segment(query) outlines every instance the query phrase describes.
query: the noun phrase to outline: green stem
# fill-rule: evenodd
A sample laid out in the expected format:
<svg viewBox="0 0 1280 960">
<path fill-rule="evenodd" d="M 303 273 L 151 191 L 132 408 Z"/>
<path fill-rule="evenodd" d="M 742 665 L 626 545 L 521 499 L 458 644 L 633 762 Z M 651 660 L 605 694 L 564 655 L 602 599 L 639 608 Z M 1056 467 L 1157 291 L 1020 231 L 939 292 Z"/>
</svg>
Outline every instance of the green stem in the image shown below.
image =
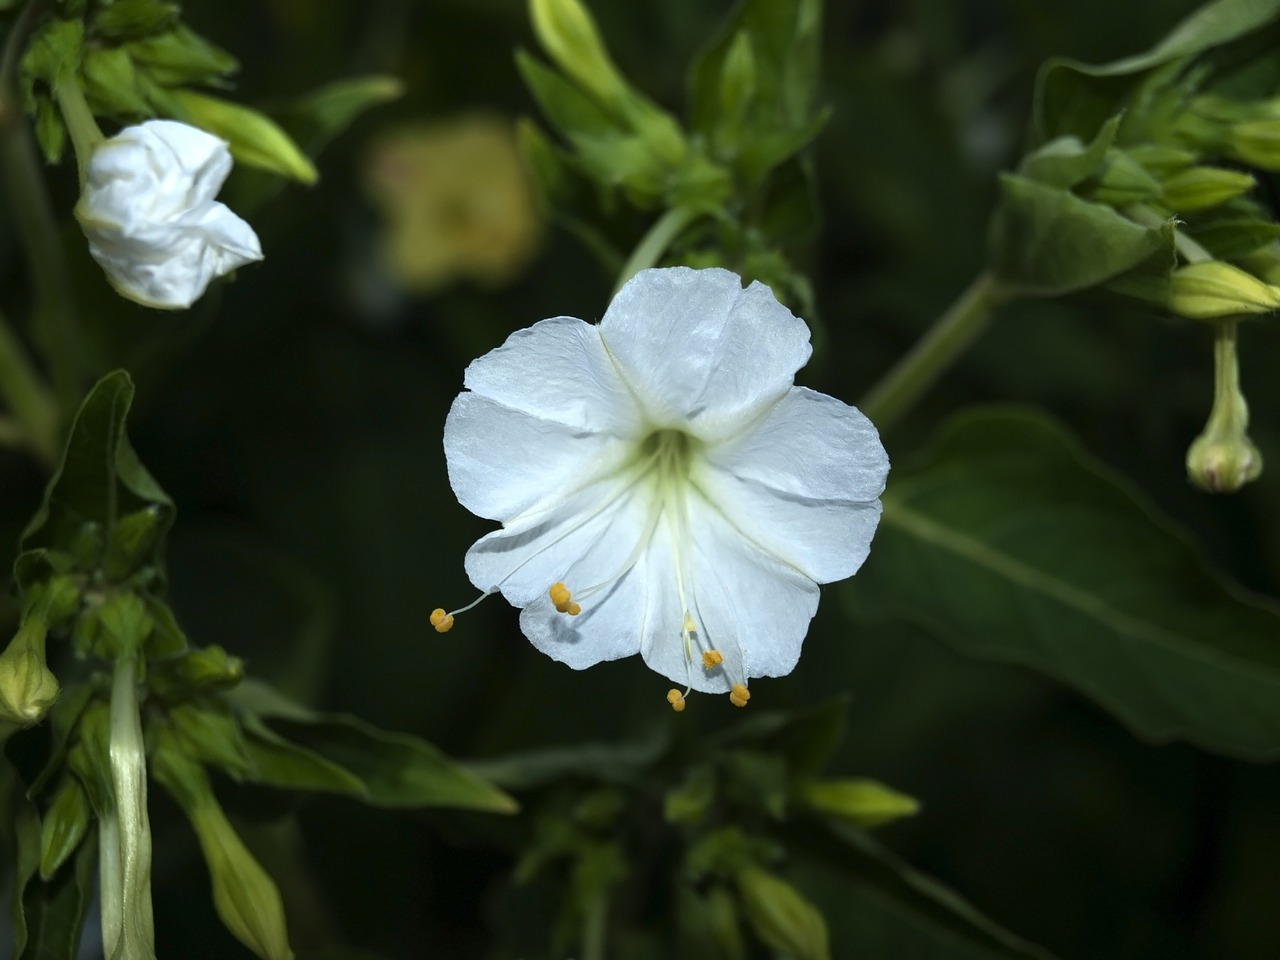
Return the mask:
<svg viewBox="0 0 1280 960">
<path fill-rule="evenodd" d="M 582 948 L 582 960 L 606 960 L 607 936 L 608 898 L 603 895 L 596 895 L 587 905 L 583 923 Z"/>
<path fill-rule="evenodd" d="M 642 270 L 654 266 L 676 238 L 699 215 L 693 210 L 682 206 L 668 210 L 657 220 L 635 248 L 621 270 L 614 291 L 615 295 L 625 283 Z"/>
<path fill-rule="evenodd" d="M 11 207 L 25 253 L 35 293 L 34 339 L 48 365 L 55 393 L 63 411 L 75 411 L 80 399 L 82 373 L 86 368 L 71 292 L 72 288 L 56 216 L 51 203 L 30 128 L 18 107 L 12 86 L 0 87 L 0 171 L 6 184 Z"/>
<path fill-rule="evenodd" d="M 1008 298 L 991 274 L 982 272 L 911 349 L 858 403 L 859 408 L 882 432 L 908 411 L 925 391 L 952 365 L 985 327 L 996 309 Z"/>
<path fill-rule="evenodd" d="M 73 69 L 63 69 L 59 74 L 55 95 L 67 129 L 72 139 L 77 164 L 80 186 L 83 191 L 86 170 L 93 148 L 105 138 L 98 126 Z"/>
<path fill-rule="evenodd" d="M 58 443 L 58 420 L 57 405 L 32 366 L 21 344 L 10 328 L 5 317 L 0 313 L 0 394 L 14 415 L 14 426 L 19 428 L 23 440 L 50 467 L 56 462 Z"/>
</svg>

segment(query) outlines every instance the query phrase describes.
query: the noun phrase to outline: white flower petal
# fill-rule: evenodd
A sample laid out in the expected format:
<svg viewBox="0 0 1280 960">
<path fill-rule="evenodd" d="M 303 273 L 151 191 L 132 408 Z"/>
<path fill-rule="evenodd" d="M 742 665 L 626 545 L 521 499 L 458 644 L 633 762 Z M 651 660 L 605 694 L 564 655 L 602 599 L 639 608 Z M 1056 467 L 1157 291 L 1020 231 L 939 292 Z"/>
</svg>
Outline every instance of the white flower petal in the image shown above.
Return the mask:
<svg viewBox="0 0 1280 960">
<path fill-rule="evenodd" d="M 606 434 L 576 433 L 567 426 L 514 410 L 475 393 L 464 392 L 456 398 L 445 421 L 444 444 L 450 483 L 460 502 L 478 516 L 507 522 L 536 507 L 544 507 L 574 493 L 588 483 L 615 470 L 628 451 L 625 442 Z"/>
<path fill-rule="evenodd" d="M 762 419 L 746 431 L 707 450 L 708 460 L 715 466 L 741 478 L 756 481 L 784 493 L 819 500 L 872 501 L 884 492 L 889 463 L 875 427 L 860 411 L 832 397 L 803 387 L 795 387 Z"/>
<path fill-rule="evenodd" d="M 859 411 L 833 398 L 797 387 L 748 432 L 709 451 L 707 468 L 696 474 L 695 483 L 707 502 L 760 549 L 817 582 L 826 583 L 852 576 L 866 559 L 882 511 L 878 497 L 883 490 L 889 463 L 874 427 Z"/>
<path fill-rule="evenodd" d="M 680 426 L 708 440 L 722 437 L 780 399 L 791 386 L 795 373 L 810 357 L 809 328 L 776 300 L 768 288 L 756 282 L 743 291 L 739 277 L 725 270 L 676 267 L 641 271 L 620 290 L 608 308 L 600 327 L 606 346 L 653 421 L 660 426 Z"/>
<path fill-rule="evenodd" d="M 639 429 L 640 411 L 605 350 L 598 327 L 570 317 L 558 317 L 537 322 L 532 327 L 514 332 L 503 345 L 471 363 L 465 372 L 465 385 L 477 394 L 529 415 L 567 425 L 575 430 L 629 435 Z"/>
<path fill-rule="evenodd" d="M 152 149 L 168 151 L 169 158 L 162 168 L 176 181 L 180 175 L 186 185 L 186 204 L 192 206 L 213 200 L 232 169 L 233 163 L 226 141 L 188 124 L 166 120 L 149 120 L 136 127 L 138 140 L 153 140 L 148 146 Z"/>
<path fill-rule="evenodd" d="M 690 508 L 697 578 L 696 589 L 698 613 L 705 627 L 708 644 L 724 653 L 726 672 L 723 690 L 737 680 L 732 660 L 740 656 L 742 674 L 749 678 L 782 676 L 790 673 L 799 659 L 802 643 L 818 606 L 819 588 L 811 579 L 761 551 L 743 538 L 715 511 Z"/>
</svg>

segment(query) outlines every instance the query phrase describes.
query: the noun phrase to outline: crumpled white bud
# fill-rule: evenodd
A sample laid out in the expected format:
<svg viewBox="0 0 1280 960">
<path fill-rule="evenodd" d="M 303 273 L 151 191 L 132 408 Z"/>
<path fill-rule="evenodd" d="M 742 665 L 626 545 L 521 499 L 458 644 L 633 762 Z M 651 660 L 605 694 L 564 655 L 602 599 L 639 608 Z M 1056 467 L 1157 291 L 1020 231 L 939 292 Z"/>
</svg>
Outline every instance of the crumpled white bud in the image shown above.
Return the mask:
<svg viewBox="0 0 1280 960">
<path fill-rule="evenodd" d="M 75 212 L 88 239 L 91 255 L 104 269 L 112 285 L 123 297 L 159 309 L 184 309 L 196 301 L 213 279 L 263 257 L 259 241 L 249 224 L 214 199 L 233 166 L 226 142 L 190 125 L 168 120 L 151 120 L 128 128 L 95 146 L 85 168 L 82 195 Z"/>
</svg>

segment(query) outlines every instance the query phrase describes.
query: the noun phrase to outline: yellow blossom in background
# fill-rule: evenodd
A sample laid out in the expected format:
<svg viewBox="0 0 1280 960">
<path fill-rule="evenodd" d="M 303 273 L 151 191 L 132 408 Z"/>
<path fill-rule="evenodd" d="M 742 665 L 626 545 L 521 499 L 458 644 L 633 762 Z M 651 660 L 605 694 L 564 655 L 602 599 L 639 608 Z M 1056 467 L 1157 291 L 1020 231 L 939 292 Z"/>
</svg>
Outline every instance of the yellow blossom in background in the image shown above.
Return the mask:
<svg viewBox="0 0 1280 960">
<path fill-rule="evenodd" d="M 494 287 L 513 281 L 531 260 L 541 239 L 542 223 L 533 188 L 518 153 L 512 123 L 493 116 L 473 115 L 443 122 L 405 127 L 389 132 L 372 145 L 363 174 L 367 192 L 380 209 L 386 223 L 379 250 L 388 273 L 405 290 L 430 294 L 461 277 Z"/>
</svg>

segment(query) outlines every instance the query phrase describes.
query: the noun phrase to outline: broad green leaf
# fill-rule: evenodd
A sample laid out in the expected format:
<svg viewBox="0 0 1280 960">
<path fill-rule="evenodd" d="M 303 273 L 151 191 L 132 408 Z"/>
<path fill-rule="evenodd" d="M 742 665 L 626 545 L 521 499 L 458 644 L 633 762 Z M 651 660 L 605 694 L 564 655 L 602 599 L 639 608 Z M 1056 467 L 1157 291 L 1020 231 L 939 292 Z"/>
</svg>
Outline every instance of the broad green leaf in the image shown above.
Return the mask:
<svg viewBox="0 0 1280 960">
<path fill-rule="evenodd" d="M 1127 219 L 1108 206 L 1087 201 L 1063 189 L 1046 186 L 1016 175 L 1005 175 L 1000 178 L 1000 200 L 992 222 L 990 264 L 1002 286 L 1019 295 L 1056 296 L 1093 287 L 1132 270 L 1151 258 L 1166 259 L 1172 255 L 1172 233 L 1163 226 L 1145 227 Z"/>
<path fill-rule="evenodd" d="M 228 695 L 244 712 L 255 715 L 280 736 L 354 775 L 366 789 L 365 802 L 378 807 L 401 808 L 439 806 L 507 813 L 519 808 L 514 800 L 479 775 L 445 757 L 435 746 L 410 735 L 382 731 L 351 716 L 316 713 L 285 699 L 265 684 L 247 681 Z"/>
<path fill-rule="evenodd" d="M 1280 16 L 1280 0 L 1217 0 L 1202 7 L 1184 20 L 1149 51 L 1099 66 L 1091 66 L 1060 57 L 1047 61 L 1037 79 L 1033 127 L 1036 141 L 1042 142 L 1054 136 L 1072 134 L 1085 138 L 1092 137 L 1106 118 L 1115 114 L 1126 94 L 1133 88 L 1136 75 L 1166 67 L 1177 68 L 1179 61 L 1244 37 L 1266 26 Z"/>
<path fill-rule="evenodd" d="M 1058 137 L 1030 153 L 1020 163 L 1018 173 L 1027 179 L 1052 187 L 1070 189 L 1098 172 L 1115 140 L 1120 118 L 1116 116 L 1105 123 L 1092 141 L 1086 144 L 1074 135 Z"/>
<path fill-rule="evenodd" d="M 244 749 L 252 764 L 252 771 L 245 779 L 276 788 L 310 792 L 330 792 L 367 800 L 368 791 L 362 781 L 355 775 L 315 753 L 286 740 L 255 717 L 246 717 L 244 721 L 245 728 Z"/>
<path fill-rule="evenodd" d="M 505 789 L 516 790 L 534 789 L 567 778 L 579 778 L 610 783 L 633 783 L 664 754 L 669 742 L 669 729 L 662 727 L 645 740 L 616 743 L 585 742 L 571 746 L 534 751 L 469 763 L 468 768 Z"/>
<path fill-rule="evenodd" d="M 952 419 L 939 432 L 923 461 L 897 468 L 883 501 L 884 511 L 871 562 L 845 592 L 851 611 L 862 620 L 902 620 L 919 625 L 967 655 L 1024 664 L 1081 691 L 1115 714 L 1138 735 L 1150 741 L 1186 740 L 1208 750 L 1256 760 L 1280 758 L 1280 606 L 1271 601 L 1248 596 L 1207 568 L 1192 546 L 1129 484 L 1089 456 L 1060 426 L 1040 415 L 1016 408 L 966 413 Z"/>
<path fill-rule="evenodd" d="M 164 534 L 172 522 L 174 510 L 172 502 L 138 460 L 127 436 L 126 419 L 134 394 L 134 385 L 126 372 L 116 371 L 103 378 L 86 397 L 73 423 L 62 460 L 49 483 L 40 508 L 22 535 L 23 550 L 45 547 L 56 549 L 69 547 L 85 523 L 98 523 L 104 528 L 108 541 L 113 537 L 117 523 L 123 515 L 153 505 L 161 514 L 159 534 L 152 549 L 152 562 L 159 565 Z"/>
<path fill-rule="evenodd" d="M 826 829 L 789 834 L 788 849 L 798 854 L 801 848 L 824 869 L 811 888 L 833 927 L 833 941 L 840 956 L 891 957 L 927 957 L 931 960 L 1054 960 L 1049 953 L 1001 928 L 947 887 L 910 867 L 862 830 L 835 822 Z M 833 877 L 843 878 L 846 883 L 831 883 Z"/>
</svg>

